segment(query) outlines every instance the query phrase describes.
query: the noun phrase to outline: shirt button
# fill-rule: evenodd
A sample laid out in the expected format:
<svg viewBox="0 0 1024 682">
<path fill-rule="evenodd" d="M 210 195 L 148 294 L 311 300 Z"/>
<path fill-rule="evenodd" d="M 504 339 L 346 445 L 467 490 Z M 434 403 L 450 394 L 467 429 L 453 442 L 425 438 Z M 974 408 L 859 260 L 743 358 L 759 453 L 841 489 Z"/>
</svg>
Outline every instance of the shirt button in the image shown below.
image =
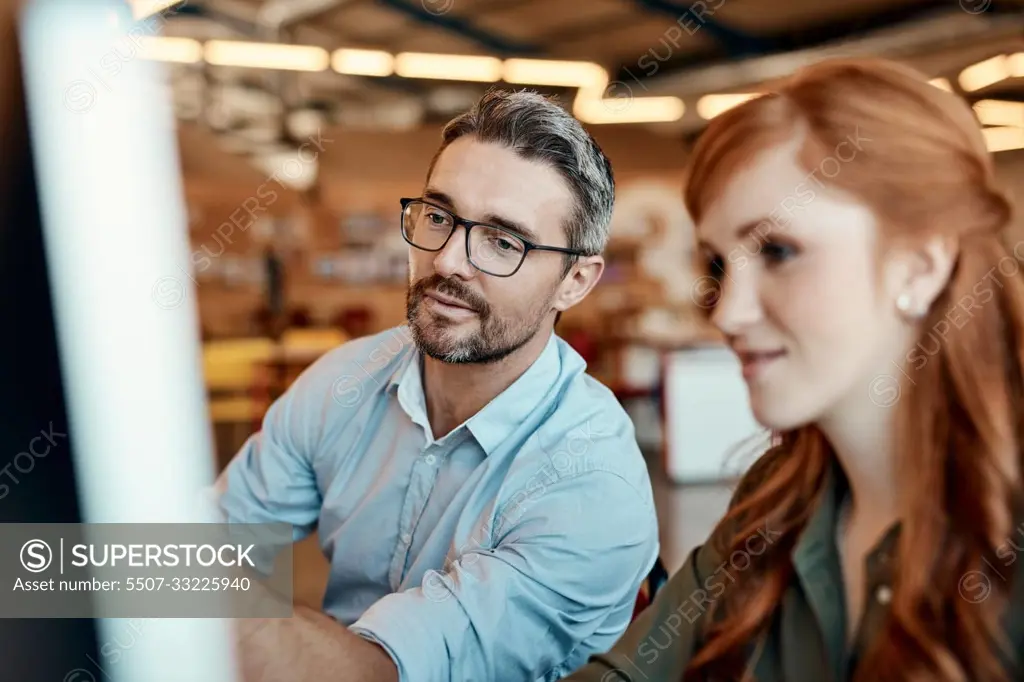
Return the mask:
<svg viewBox="0 0 1024 682">
<path fill-rule="evenodd" d="M 890 587 L 883 585 L 876 590 L 875 596 L 878 602 L 883 605 L 886 605 L 890 603 L 892 598 L 892 591 Z"/>
<path fill-rule="evenodd" d="M 436 460 L 436 456 L 432 454 L 429 454 L 425 459 L 426 463 L 431 466 L 435 464 Z"/>
<path fill-rule="evenodd" d="M 410 544 L 412 539 L 410 534 L 407 533 L 402 535 L 401 539 L 403 543 L 407 545 Z"/>
</svg>

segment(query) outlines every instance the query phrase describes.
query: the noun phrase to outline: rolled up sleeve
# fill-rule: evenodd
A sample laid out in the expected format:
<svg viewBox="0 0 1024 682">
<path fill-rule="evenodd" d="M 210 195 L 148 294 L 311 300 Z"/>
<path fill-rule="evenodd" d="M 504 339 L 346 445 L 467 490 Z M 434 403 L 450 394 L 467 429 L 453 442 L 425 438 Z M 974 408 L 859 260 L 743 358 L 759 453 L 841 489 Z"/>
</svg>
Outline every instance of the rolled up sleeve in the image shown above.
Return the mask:
<svg viewBox="0 0 1024 682">
<path fill-rule="evenodd" d="M 652 604 L 645 609 L 610 651 L 594 655 L 587 664 L 567 678 L 564 682 L 643 682 L 649 680 L 680 680 L 693 655 L 699 648 L 702 636 L 709 592 L 713 595 L 718 591 L 711 582 L 718 557 L 707 544 L 693 550 L 684 565 L 659 592 Z"/>
<path fill-rule="evenodd" d="M 581 664 L 605 642 L 609 647 L 627 627 L 638 587 L 658 554 L 657 524 L 651 500 L 615 474 L 598 470 L 554 483 L 504 513 L 496 525 L 494 547 L 466 550 L 442 572 L 429 571 L 419 587 L 380 599 L 350 629 L 382 646 L 398 665 L 401 682 L 449 682 L 455 680 L 557 680 Z"/>
</svg>

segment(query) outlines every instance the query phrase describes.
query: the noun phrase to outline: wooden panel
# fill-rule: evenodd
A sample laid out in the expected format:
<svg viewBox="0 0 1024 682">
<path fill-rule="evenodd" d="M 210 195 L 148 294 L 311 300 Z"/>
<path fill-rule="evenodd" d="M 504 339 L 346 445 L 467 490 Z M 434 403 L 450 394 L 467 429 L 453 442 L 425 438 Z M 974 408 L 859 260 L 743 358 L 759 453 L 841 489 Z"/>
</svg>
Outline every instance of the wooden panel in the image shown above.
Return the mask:
<svg viewBox="0 0 1024 682">
<path fill-rule="evenodd" d="M 353 37 L 386 34 L 392 34 L 400 30 L 414 31 L 419 29 L 419 25 L 407 18 L 402 14 L 373 3 L 353 3 L 331 14 L 322 24 L 326 27 L 334 27 L 344 35 Z"/>
<path fill-rule="evenodd" d="M 585 3 L 579 2 L 552 2 L 548 0 L 533 0 L 495 11 L 489 11 L 474 18 L 474 23 L 484 29 L 505 36 L 528 42 L 544 42 L 543 36 L 572 27 L 615 16 L 622 16 L 631 12 L 629 6 L 624 6 L 621 0 L 589 0 Z"/>
<path fill-rule="evenodd" d="M 606 31 L 563 41 L 550 47 L 549 52 L 559 58 L 597 60 L 609 65 L 635 64 L 647 55 L 647 59 L 669 59 L 697 51 L 713 48 L 715 44 L 705 32 L 698 30 L 694 23 L 684 20 L 679 24 L 671 16 L 645 15 L 641 19 Z"/>
<path fill-rule="evenodd" d="M 461 37 L 454 33 L 438 29 L 424 29 L 420 28 L 415 31 L 401 31 L 388 36 L 388 40 L 394 51 L 427 52 L 449 54 L 482 55 L 489 54 L 488 50 L 476 41 Z"/>
<path fill-rule="evenodd" d="M 783 31 L 788 32 L 823 23 L 831 23 L 846 20 L 854 20 L 858 17 L 881 11 L 893 10 L 901 6 L 921 5 L 918 0 L 830 0 L 826 3 L 819 0 L 787 0 L 783 3 L 773 3 L 767 12 L 765 0 L 707 0 L 709 7 L 720 6 L 708 15 L 734 28 L 757 34 L 763 34 Z"/>
</svg>

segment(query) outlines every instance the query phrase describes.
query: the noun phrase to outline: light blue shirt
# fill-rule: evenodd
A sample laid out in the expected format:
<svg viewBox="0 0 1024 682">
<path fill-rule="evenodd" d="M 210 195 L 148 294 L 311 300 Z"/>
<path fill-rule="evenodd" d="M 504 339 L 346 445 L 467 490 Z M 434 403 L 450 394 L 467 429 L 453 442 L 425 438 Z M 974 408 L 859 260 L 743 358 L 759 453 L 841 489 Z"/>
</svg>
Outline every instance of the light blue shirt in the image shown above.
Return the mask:
<svg viewBox="0 0 1024 682">
<path fill-rule="evenodd" d="M 630 622 L 637 591 L 659 552 L 657 524 L 650 481 L 627 414 L 607 388 L 585 374 L 585 361 L 554 333 L 538 358 L 522 376 L 464 424 L 435 441 L 428 421 L 421 375 L 422 358 L 405 326 L 337 347 L 313 364 L 268 411 L 261 432 L 251 437 L 221 476 L 220 507 L 229 522 L 286 522 L 294 525 L 296 541 L 318 529 L 321 547 L 331 566 L 323 610 L 356 633 L 380 644 L 395 660 L 402 682 L 551 682 L 582 666 L 591 654 L 609 650 Z"/>
</svg>

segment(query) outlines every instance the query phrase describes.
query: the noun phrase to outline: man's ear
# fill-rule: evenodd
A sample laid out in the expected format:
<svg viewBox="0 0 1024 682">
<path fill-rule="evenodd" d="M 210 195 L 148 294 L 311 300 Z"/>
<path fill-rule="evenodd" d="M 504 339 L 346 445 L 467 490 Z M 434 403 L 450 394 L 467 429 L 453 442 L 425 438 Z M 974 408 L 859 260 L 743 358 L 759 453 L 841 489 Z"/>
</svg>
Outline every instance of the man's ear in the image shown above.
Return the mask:
<svg viewBox="0 0 1024 682">
<path fill-rule="evenodd" d="M 552 304 L 553 308 L 560 312 L 567 310 L 576 305 L 586 297 L 601 278 L 605 267 L 605 261 L 601 255 L 580 257 L 560 283 Z"/>
</svg>

